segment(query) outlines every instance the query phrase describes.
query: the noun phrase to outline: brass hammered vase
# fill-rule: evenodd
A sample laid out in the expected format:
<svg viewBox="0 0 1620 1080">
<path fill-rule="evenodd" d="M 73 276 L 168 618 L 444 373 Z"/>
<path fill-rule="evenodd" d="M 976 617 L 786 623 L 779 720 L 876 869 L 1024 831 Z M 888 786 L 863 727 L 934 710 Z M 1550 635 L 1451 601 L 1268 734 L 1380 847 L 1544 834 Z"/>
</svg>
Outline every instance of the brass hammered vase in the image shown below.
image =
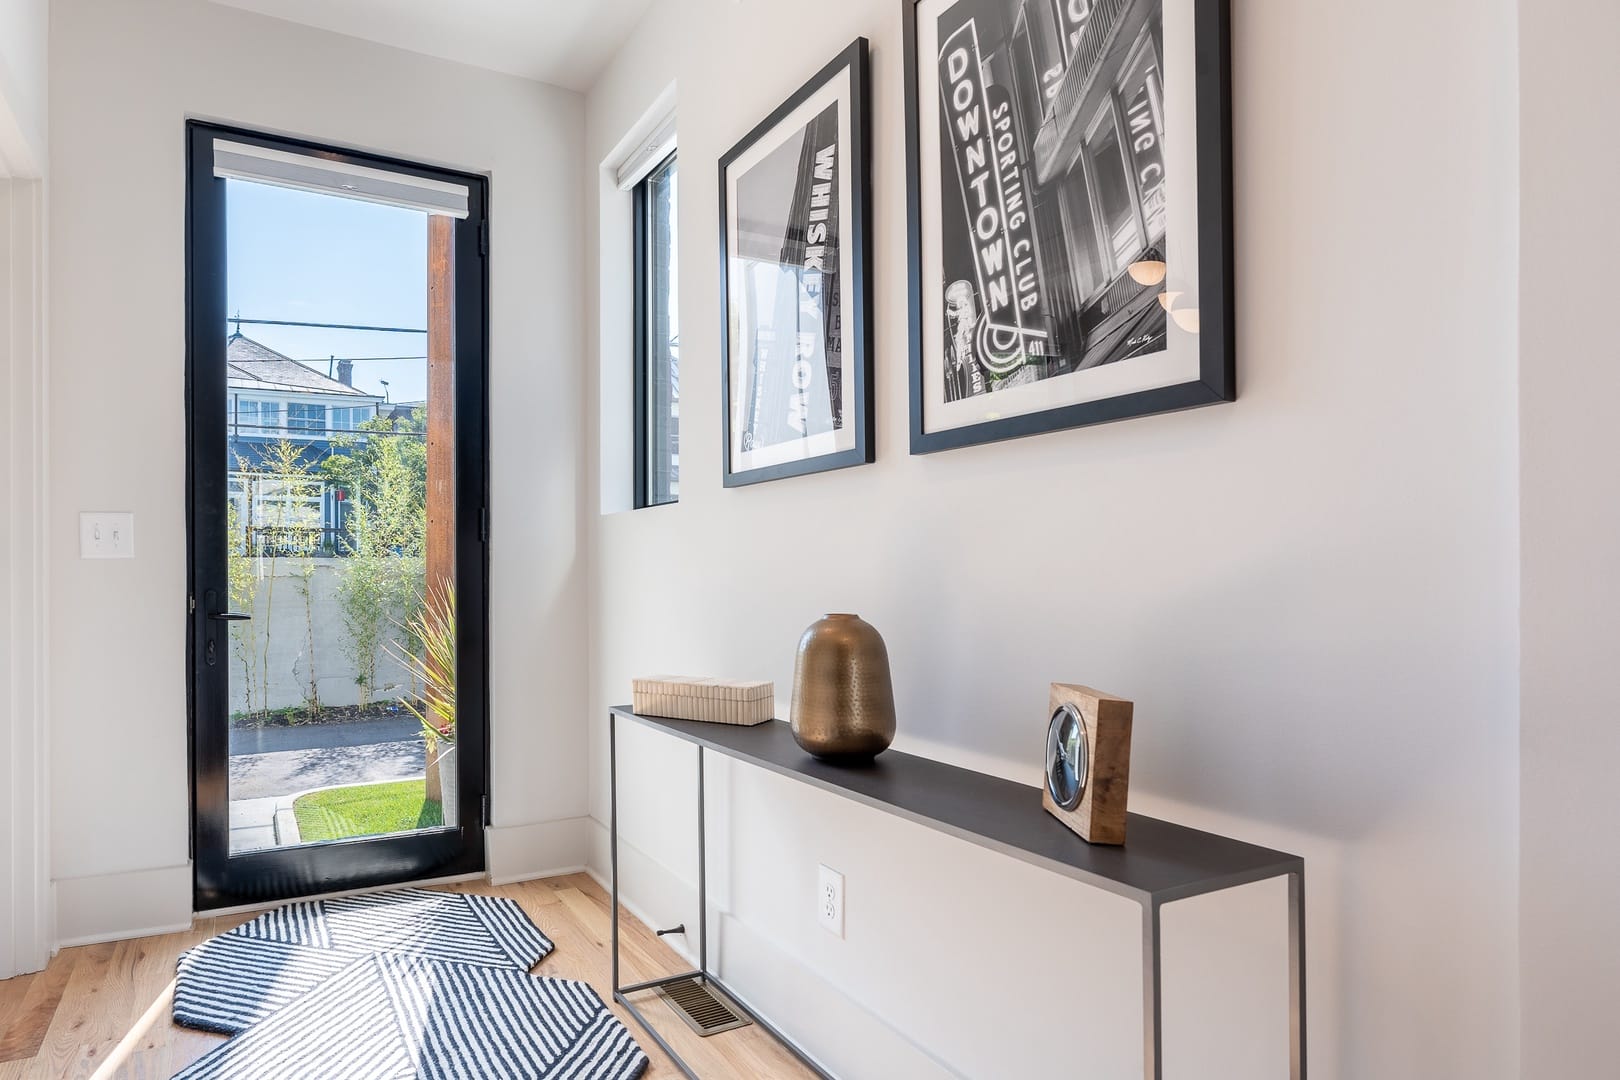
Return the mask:
<svg viewBox="0 0 1620 1080">
<path fill-rule="evenodd" d="M 805 630 L 798 647 L 791 705 L 791 729 L 796 740 L 805 751 L 825 761 L 852 763 L 869 761 L 890 746 L 896 731 L 896 716 L 888 654 L 882 637 L 875 628 L 854 614 L 828 614 Z"/>
</svg>

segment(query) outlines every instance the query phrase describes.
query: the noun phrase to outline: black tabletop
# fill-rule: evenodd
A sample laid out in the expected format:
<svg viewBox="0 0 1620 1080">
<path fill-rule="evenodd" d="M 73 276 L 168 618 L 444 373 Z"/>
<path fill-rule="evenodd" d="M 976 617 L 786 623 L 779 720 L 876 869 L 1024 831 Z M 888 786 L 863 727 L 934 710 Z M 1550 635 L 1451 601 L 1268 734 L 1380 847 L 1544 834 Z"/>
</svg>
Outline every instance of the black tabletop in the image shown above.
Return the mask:
<svg viewBox="0 0 1620 1080">
<path fill-rule="evenodd" d="M 750 727 L 641 716 L 628 707 L 614 707 L 616 715 L 668 733 L 712 751 L 763 768 L 1134 899 L 1168 901 L 1280 875 L 1302 868 L 1301 857 L 1138 814 L 1129 814 L 1124 846 L 1089 845 L 1043 809 L 1040 788 L 892 750 L 886 752 L 868 766 L 833 765 L 813 758 L 798 746 L 787 723 L 778 720 Z"/>
</svg>

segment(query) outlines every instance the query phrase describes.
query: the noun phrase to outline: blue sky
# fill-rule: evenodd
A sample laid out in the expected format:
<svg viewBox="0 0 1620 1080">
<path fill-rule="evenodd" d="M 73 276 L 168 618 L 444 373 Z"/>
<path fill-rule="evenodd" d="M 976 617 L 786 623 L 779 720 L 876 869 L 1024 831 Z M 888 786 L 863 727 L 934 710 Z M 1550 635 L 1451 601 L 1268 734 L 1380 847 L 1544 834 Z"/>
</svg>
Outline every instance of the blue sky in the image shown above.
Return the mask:
<svg viewBox="0 0 1620 1080">
<path fill-rule="evenodd" d="M 421 328 L 426 326 L 427 215 L 420 212 L 237 180 L 227 181 L 228 251 L 227 312 L 241 317 Z M 418 357 L 425 353 L 425 335 L 380 333 L 243 325 L 243 334 L 325 372 L 329 356 L 356 358 L 354 382 L 359 388 L 381 395 L 385 379 L 393 401 L 422 400 L 425 396 L 426 360 L 372 361 L 364 357 Z"/>
</svg>

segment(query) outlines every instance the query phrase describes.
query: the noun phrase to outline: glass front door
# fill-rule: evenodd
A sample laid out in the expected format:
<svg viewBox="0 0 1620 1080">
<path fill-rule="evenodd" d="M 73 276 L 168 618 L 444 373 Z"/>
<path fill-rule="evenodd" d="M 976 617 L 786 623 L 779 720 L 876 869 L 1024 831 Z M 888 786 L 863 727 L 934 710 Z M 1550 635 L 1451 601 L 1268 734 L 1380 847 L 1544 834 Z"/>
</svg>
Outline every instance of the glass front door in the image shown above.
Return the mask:
<svg viewBox="0 0 1620 1080">
<path fill-rule="evenodd" d="M 481 870 L 485 780 L 484 555 L 484 184 L 481 179 L 194 123 L 190 128 L 188 239 L 194 826 L 198 910 Z"/>
</svg>

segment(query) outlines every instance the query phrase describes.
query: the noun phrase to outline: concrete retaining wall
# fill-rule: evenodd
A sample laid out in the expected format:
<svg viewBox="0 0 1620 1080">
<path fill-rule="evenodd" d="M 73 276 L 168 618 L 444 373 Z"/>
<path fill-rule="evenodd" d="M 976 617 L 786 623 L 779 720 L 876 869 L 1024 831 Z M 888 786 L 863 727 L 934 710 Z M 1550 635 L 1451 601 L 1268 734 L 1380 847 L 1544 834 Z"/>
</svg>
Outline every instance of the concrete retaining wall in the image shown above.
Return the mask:
<svg viewBox="0 0 1620 1080">
<path fill-rule="evenodd" d="M 271 709 L 304 705 L 310 692 L 310 670 L 322 705 L 354 705 L 361 700 L 355 664 L 348 650 L 349 635 L 337 593 L 345 560 L 336 558 L 297 559 L 284 558 L 255 560 L 254 568 L 258 577 L 251 624 L 233 624 L 231 655 L 231 713 L 247 712 L 249 678 L 243 661 L 242 644 L 250 641 L 254 649 L 252 682 L 268 685 L 266 706 Z M 398 697 L 410 686 L 405 670 L 379 646 L 372 699 Z M 304 591 L 307 582 L 310 604 L 307 612 Z M 313 626 L 313 649 L 309 640 Z"/>
</svg>

